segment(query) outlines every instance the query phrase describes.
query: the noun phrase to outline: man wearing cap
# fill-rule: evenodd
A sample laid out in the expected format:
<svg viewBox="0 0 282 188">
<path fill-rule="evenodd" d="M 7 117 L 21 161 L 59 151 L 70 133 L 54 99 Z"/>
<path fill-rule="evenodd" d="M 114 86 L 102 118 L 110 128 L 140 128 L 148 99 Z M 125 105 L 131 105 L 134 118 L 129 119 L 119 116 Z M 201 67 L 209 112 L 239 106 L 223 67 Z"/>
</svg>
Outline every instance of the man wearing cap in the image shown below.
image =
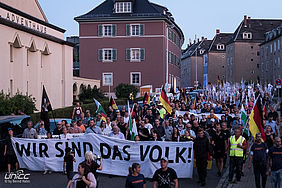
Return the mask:
<svg viewBox="0 0 282 188">
<path fill-rule="evenodd" d="M 266 144 L 262 142 L 261 133 L 257 133 L 256 135 L 256 139 L 254 143 L 251 147 L 251 150 L 249 159 L 249 163 L 248 167 L 250 170 L 251 166 L 252 161 L 253 162 L 253 166 L 255 178 L 256 187 L 258 188 L 262 187 L 260 185 L 261 185 L 260 177 L 262 177 L 262 186 L 264 188 L 266 187 L 266 182 L 267 178 L 266 174 L 267 170 L 267 165 L 266 167 L 267 161 L 267 153 L 268 151 L 267 146 Z"/>
<path fill-rule="evenodd" d="M 167 157 L 163 157 L 160 162 L 161 166 L 161 168 L 155 171 L 155 172 L 153 176 L 153 183 L 154 181 L 153 187 L 156 188 L 171 188 L 174 184 L 174 188 L 178 188 L 178 180 L 177 175 L 174 169 L 168 167 L 168 159 Z"/>
<path fill-rule="evenodd" d="M 242 170 L 243 160 L 244 152 L 243 150 L 247 148 L 247 144 L 245 138 L 240 134 L 242 133 L 241 129 L 235 129 L 235 135 L 231 136 L 228 140 L 228 144 L 230 160 L 229 174 L 229 178 L 228 180 L 230 183 L 233 179 L 234 173 L 236 167 L 236 177 L 237 181 L 239 181 L 241 180 Z M 236 182 L 235 180 L 234 184 Z"/>
</svg>

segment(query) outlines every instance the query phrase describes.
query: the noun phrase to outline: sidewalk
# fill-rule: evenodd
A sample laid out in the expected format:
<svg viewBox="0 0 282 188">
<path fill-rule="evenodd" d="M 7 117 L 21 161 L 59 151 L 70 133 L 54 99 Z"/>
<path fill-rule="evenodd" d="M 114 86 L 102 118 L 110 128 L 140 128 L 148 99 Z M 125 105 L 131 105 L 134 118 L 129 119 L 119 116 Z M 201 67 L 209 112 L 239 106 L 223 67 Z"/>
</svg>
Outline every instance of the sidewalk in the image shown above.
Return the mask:
<svg viewBox="0 0 282 188">
<path fill-rule="evenodd" d="M 249 171 L 248 167 L 248 160 L 247 160 L 245 165 L 245 169 L 244 172 L 245 176 L 242 177 L 240 182 L 237 182 L 236 184 L 228 182 L 228 174 L 229 169 L 226 171 L 224 175 L 220 181 L 220 182 L 217 187 L 218 188 L 251 188 L 256 187 L 255 183 L 255 179 L 253 169 L 252 167 Z M 270 176 L 269 177 L 268 175 L 267 180 L 266 188 L 270 188 L 271 187 L 271 183 Z"/>
</svg>

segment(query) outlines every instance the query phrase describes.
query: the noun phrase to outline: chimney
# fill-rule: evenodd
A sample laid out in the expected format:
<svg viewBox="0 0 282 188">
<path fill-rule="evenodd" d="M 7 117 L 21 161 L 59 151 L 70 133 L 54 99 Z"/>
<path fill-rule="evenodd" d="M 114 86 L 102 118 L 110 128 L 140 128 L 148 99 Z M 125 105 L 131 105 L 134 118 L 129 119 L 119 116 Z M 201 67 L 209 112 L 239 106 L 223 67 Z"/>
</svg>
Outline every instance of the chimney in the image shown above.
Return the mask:
<svg viewBox="0 0 282 188">
<path fill-rule="evenodd" d="M 220 34 L 220 29 L 216 29 L 216 34 Z"/>
<path fill-rule="evenodd" d="M 244 15 L 244 27 L 247 27 L 247 15 Z"/>
<path fill-rule="evenodd" d="M 250 18 L 252 17 L 248 17 L 248 20 L 252 19 Z"/>
<path fill-rule="evenodd" d="M 198 37 L 197 42 L 200 42 L 200 39 Z"/>
<path fill-rule="evenodd" d="M 196 42 L 196 40 L 194 40 L 194 45 Z"/>
<path fill-rule="evenodd" d="M 203 35 L 201 39 L 203 42 L 205 39 Z"/>
</svg>

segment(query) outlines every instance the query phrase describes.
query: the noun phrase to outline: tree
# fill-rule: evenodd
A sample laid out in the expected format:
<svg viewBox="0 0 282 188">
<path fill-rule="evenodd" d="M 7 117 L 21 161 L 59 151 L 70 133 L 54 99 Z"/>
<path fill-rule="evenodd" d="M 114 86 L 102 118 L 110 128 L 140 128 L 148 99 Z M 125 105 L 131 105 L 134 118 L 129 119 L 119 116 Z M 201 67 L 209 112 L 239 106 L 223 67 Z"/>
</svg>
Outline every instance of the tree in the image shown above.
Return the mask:
<svg viewBox="0 0 282 188">
<path fill-rule="evenodd" d="M 117 98 L 128 98 L 131 92 L 132 93 L 133 93 L 134 98 L 135 98 L 138 91 L 138 90 L 134 85 L 124 84 L 122 83 L 118 85 L 115 89 L 115 93 Z"/>
<path fill-rule="evenodd" d="M 82 102 L 84 102 L 88 100 L 92 101 L 93 99 L 94 98 L 98 100 L 99 99 L 104 99 L 105 97 L 102 91 L 98 88 L 97 88 L 96 84 L 92 89 L 90 85 L 89 85 L 86 87 L 85 85 L 81 85 L 80 88 L 79 100 Z"/>
<path fill-rule="evenodd" d="M 36 110 L 35 103 L 35 98 L 31 96 L 22 95 L 22 94 L 18 92 L 12 97 L 11 98 L 10 94 L 4 94 L 2 90 L 0 93 L 0 115 L 9 115 L 13 113 L 14 114 L 18 114 L 19 111 L 21 111 L 25 114 L 31 114 Z"/>
</svg>

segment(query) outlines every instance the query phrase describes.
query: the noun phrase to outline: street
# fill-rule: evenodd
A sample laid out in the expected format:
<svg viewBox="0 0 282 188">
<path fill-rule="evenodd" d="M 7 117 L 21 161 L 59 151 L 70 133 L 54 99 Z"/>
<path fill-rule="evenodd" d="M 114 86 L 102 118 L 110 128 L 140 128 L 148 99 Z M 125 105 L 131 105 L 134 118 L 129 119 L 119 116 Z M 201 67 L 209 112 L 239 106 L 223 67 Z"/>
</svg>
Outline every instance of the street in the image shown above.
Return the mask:
<svg viewBox="0 0 282 188">
<path fill-rule="evenodd" d="M 27 170 L 23 171 L 26 173 L 30 173 L 30 183 L 14 184 L 8 184 L 4 182 L 4 179 L 5 173 L 3 172 L 0 173 L 0 187 L 3 188 L 14 188 L 18 187 L 23 188 L 37 187 L 44 188 L 57 188 L 66 187 L 67 181 L 67 177 L 61 173 L 55 173 L 44 175 L 43 176 L 43 172 L 30 172 Z M 99 188 L 124 187 L 125 183 L 125 177 L 114 176 L 104 175 L 100 175 L 99 180 Z M 180 179 L 179 182 L 179 187 L 191 187 L 196 188 L 201 186 L 197 183 L 198 179 L 197 172 L 195 168 L 194 169 L 193 174 L 193 178 L 191 179 Z M 208 171 L 207 179 L 207 183 L 206 187 L 216 187 L 218 182 L 220 178 L 216 176 L 216 171 L 217 172 L 215 164 L 215 161 L 213 161 L 213 169 Z M 153 183 L 149 180 L 147 180 L 147 187 L 149 188 L 153 187 Z"/>
</svg>

